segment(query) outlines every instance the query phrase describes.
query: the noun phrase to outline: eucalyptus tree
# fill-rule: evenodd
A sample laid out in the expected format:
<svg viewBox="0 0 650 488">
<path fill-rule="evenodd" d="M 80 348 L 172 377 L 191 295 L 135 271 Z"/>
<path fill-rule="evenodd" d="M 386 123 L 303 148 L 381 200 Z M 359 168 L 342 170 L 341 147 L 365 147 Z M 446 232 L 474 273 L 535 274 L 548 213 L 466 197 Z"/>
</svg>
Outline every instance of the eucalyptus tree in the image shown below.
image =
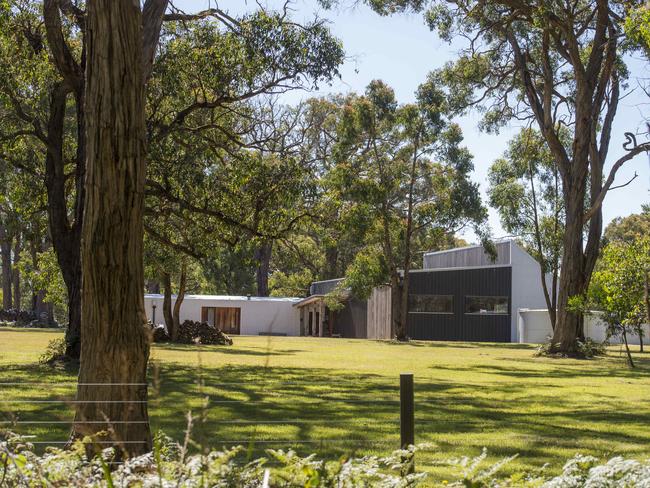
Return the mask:
<svg viewBox="0 0 650 488">
<path fill-rule="evenodd" d="M 78 358 L 80 342 L 81 229 L 84 211 L 84 180 L 86 160 L 84 117 L 85 69 L 87 44 L 86 13 L 83 4 L 61 0 L 12 0 L 2 4 L 0 10 L 2 23 L 0 46 L 1 73 L 0 98 L 2 122 L 1 139 L 36 145 L 36 157 L 26 161 L 12 159 L 12 163 L 33 171 L 45 180 L 48 197 L 49 228 L 56 254 L 68 288 L 69 322 L 67 332 L 68 356 Z M 157 72 L 147 75 L 147 137 L 152 148 L 183 130 L 186 122 L 193 131 L 196 115 L 218 110 L 223 116 L 235 104 L 266 94 L 306 87 L 335 73 L 342 56 L 341 47 L 320 20 L 300 25 L 292 21 L 287 11 L 272 12 L 259 9 L 236 18 L 217 8 L 186 14 L 169 6 L 167 0 L 148 0 L 144 5 L 144 18 L 149 19 L 143 27 L 147 45 L 144 62 L 147 72 L 155 63 Z M 161 43 L 163 53 L 155 57 L 155 49 Z M 222 129 L 229 122 L 219 115 Z M 211 85 L 200 85 L 209 79 Z"/>
<path fill-rule="evenodd" d="M 143 240 L 145 206 L 147 143 L 154 146 L 207 109 L 218 107 L 227 109 L 243 91 L 250 89 L 255 79 L 247 75 L 258 72 L 255 66 L 241 65 L 251 58 L 254 63 L 267 63 L 268 83 L 249 93 L 249 98 L 274 86 L 287 86 L 302 76 L 316 80 L 331 77 L 342 56 L 340 46 L 321 24 L 311 29 L 289 22 L 285 12 L 271 15 L 263 13 L 236 20 L 216 9 L 197 15 L 219 25 L 220 29 L 199 29 L 211 42 L 212 64 L 201 56 L 191 58 L 191 62 L 213 73 L 224 73 L 226 83 L 215 86 L 191 85 L 185 100 L 176 92 L 177 104 L 172 104 L 170 112 L 162 99 L 154 99 L 164 106 L 158 130 L 151 130 L 152 120 L 146 117 L 146 82 L 151 73 L 163 21 L 196 20 L 196 16 L 174 13 L 165 16 L 166 1 L 148 0 L 141 11 L 139 4 L 123 0 L 91 0 L 88 4 L 84 26 L 87 33 L 86 79 L 84 97 L 87 155 L 86 191 L 82 246 L 82 317 L 84 325 L 74 435 L 98 434 L 111 425 L 111 438 L 106 442 L 117 447 L 122 455 L 140 454 L 152 447 L 146 403 L 146 370 L 149 353 L 142 294 L 144 289 Z M 187 207 L 184 196 L 169 191 L 164 183 L 153 186 L 172 203 Z M 236 41 L 242 42 L 238 57 L 222 59 L 217 55 L 229 51 Z M 189 206 L 205 217 L 206 205 Z M 333 58 L 321 50 L 334 53 Z"/>
<path fill-rule="evenodd" d="M 609 223 L 605 229 L 603 239 L 606 244 L 614 241 L 631 242 L 644 236 L 650 235 L 650 204 L 643 204 L 640 214 L 632 214 L 625 217 L 616 217 Z"/>
<path fill-rule="evenodd" d="M 459 114 L 477 108 L 482 115 L 481 127 L 486 130 L 496 130 L 513 119 L 535 124 L 552 154 L 561 176 L 566 219 L 563 235 L 562 268 L 559 287 L 557 322 L 552 340 L 554 350 L 570 353 L 577 353 L 577 339 L 584 335 L 582 316 L 567 306 L 571 298 L 585 294 L 598 257 L 602 226 L 602 205 L 606 195 L 614 186 L 618 170 L 636 156 L 650 149 L 650 143 L 640 141 L 630 132 L 624 141 L 612 132 L 620 99 L 624 95 L 628 73 L 623 55 L 633 44 L 628 43 L 623 29 L 630 10 L 642 7 L 642 0 L 629 1 L 583 0 L 578 2 L 556 1 L 549 2 L 509 0 L 489 2 L 466 0 L 443 2 L 432 0 L 367 0 L 373 9 L 384 15 L 407 11 L 423 12 L 428 23 L 444 40 L 463 39 L 467 42 L 458 59 L 431 75 L 432 81 L 448 88 L 449 107 Z M 617 144 L 623 144 L 624 155 L 613 161 L 607 161 L 613 136 Z M 572 139 L 566 145 L 561 136 L 569 127 Z"/>
<path fill-rule="evenodd" d="M 346 102 L 337 132 L 339 140 L 336 152 L 336 166 L 330 174 L 331 183 L 356 217 L 367 222 L 369 248 L 381 249 L 380 266 L 368 266 L 379 270 L 384 268 L 393 290 L 393 333 L 400 339 L 405 339 L 409 292 L 409 272 L 413 262 L 412 246 L 417 235 L 435 229 L 453 233 L 470 224 L 478 229 L 486 216 L 476 184 L 470 182 L 469 175 L 473 168 L 472 157 L 461 145 L 462 137 L 459 127 L 447 119 L 443 110 L 443 96 L 432 83 L 419 87 L 417 103 L 400 106 L 395 98 L 393 90 L 381 81 L 374 81 L 369 84 L 364 95 L 352 95 Z M 361 256 L 371 257 L 372 253 L 362 252 Z"/>
<path fill-rule="evenodd" d="M 562 244 L 562 235 L 564 227 L 564 204 L 561 178 L 554 159 L 540 134 L 532 129 L 524 129 L 511 141 L 504 157 L 494 162 L 489 171 L 489 204 L 498 211 L 503 229 L 517 237 L 527 250 L 540 263 L 540 280 L 553 330 L 556 324 L 557 286 L 561 264 Z M 547 282 L 547 274 L 551 274 L 551 283 Z"/>
</svg>

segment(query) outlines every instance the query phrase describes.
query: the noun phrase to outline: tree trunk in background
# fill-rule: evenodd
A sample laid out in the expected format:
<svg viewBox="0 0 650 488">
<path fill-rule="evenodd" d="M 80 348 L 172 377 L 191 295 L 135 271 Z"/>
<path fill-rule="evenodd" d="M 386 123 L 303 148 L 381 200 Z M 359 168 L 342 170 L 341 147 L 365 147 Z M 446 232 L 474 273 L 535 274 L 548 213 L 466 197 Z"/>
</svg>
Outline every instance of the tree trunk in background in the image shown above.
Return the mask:
<svg viewBox="0 0 650 488">
<path fill-rule="evenodd" d="M 162 307 L 163 315 L 167 332 L 171 337 L 174 327 L 172 308 L 172 293 L 171 276 L 167 273 L 163 273 L 163 281 L 164 295 Z"/>
<path fill-rule="evenodd" d="M 325 252 L 325 256 L 326 264 L 323 279 L 334 279 L 340 277 L 338 273 L 337 267 L 338 257 L 338 250 L 335 246 L 333 247 L 326 247 Z"/>
<path fill-rule="evenodd" d="M 32 310 L 39 318 L 44 315 L 48 315 L 48 322 L 52 323 L 53 317 L 49 313 L 47 305 L 45 302 L 45 290 L 33 290 L 32 299 Z M 38 257 L 38 253 L 43 251 L 43 241 L 39 226 L 35 226 L 33 238 L 30 241 L 30 252 L 32 263 L 32 268 L 37 271 L 39 270 Z"/>
<path fill-rule="evenodd" d="M 4 224 L 0 223 L 0 245 L 2 277 L 3 302 L 2 306 L 4 310 L 12 309 L 12 271 L 11 260 L 12 240 L 7 229 Z"/>
<path fill-rule="evenodd" d="M 146 287 L 147 293 L 154 294 L 160 294 L 160 281 L 150 280 L 146 282 Z"/>
<path fill-rule="evenodd" d="M 14 309 L 21 311 L 22 296 L 21 292 L 20 271 L 17 265 L 19 264 L 21 258 L 22 246 L 22 242 L 20 233 L 16 233 L 13 254 L 14 259 L 13 264 L 12 276 L 13 284 L 13 290 L 14 294 L 13 297 Z"/>
<path fill-rule="evenodd" d="M 48 199 L 48 224 L 53 247 L 66 287 L 68 298 L 68 322 L 66 332 L 66 358 L 74 360 L 79 359 L 81 346 L 81 259 L 80 255 L 81 237 L 81 223 L 83 212 L 83 202 L 77 202 L 74 210 L 75 220 L 71 225 L 69 218 L 66 184 L 67 179 L 63 154 L 63 137 L 68 88 L 65 84 L 59 83 L 52 90 L 50 97 L 50 108 L 47 133 L 48 147 L 45 162 L 45 183 Z M 83 177 L 85 170 L 85 161 L 79 159 L 83 152 L 77 156 L 76 181 L 76 199 L 83 198 Z M 83 132 L 78 130 L 78 154 L 85 146 Z M 77 106 L 78 126 L 83 118 L 79 113 L 81 107 Z M 81 97 L 77 96 L 77 105 L 81 103 Z"/>
<path fill-rule="evenodd" d="M 179 291 L 176 298 L 174 305 L 173 312 L 173 329 L 170 333 L 171 339 L 173 342 L 177 342 L 180 329 L 180 314 L 181 306 L 183 302 L 186 291 L 186 266 L 187 265 L 183 264 L 180 277 Z"/>
<path fill-rule="evenodd" d="M 95 435 L 108 431 L 101 443 L 92 447 L 94 452 L 112 445 L 121 458 L 145 453 L 152 448 L 147 403 L 147 368 L 150 346 L 150 334 L 147 329 L 144 307 L 143 220 L 146 140 L 145 125 L 145 80 L 142 70 L 142 18 L 139 3 L 131 0 L 90 0 L 87 4 L 86 31 L 87 38 L 86 85 L 85 103 L 87 146 L 86 191 L 81 250 L 83 283 L 82 296 L 82 317 L 83 329 L 76 413 L 73 436 Z"/>
<path fill-rule="evenodd" d="M 399 277 L 397 274 L 392 274 L 391 277 L 391 338 L 399 340 L 403 340 L 404 333 L 400 326 L 401 308 L 401 289 L 402 289 Z"/>
<path fill-rule="evenodd" d="M 268 282 L 273 243 L 272 241 L 266 241 L 259 246 L 255 251 L 254 258 L 257 263 L 256 275 L 257 289 L 257 296 L 264 297 L 269 296 L 269 289 Z"/>
</svg>

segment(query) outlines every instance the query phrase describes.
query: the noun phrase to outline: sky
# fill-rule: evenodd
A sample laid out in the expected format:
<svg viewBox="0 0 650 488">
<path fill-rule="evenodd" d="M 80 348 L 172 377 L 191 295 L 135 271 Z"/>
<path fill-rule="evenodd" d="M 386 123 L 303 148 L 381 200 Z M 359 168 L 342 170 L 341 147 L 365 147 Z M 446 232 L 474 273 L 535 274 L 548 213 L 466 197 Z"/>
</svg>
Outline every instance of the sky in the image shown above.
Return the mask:
<svg viewBox="0 0 650 488">
<path fill-rule="evenodd" d="M 439 39 L 425 24 L 421 14 L 403 14 L 382 18 L 364 5 L 328 11 L 320 8 L 315 0 L 292 0 L 292 17 L 297 21 L 308 21 L 317 16 L 328 20 L 332 33 L 342 41 L 347 60 L 341 68 L 341 79 L 320 87 L 318 92 L 296 92 L 291 95 L 290 101 L 333 93 L 362 92 L 371 80 L 380 79 L 392 87 L 401 103 L 412 102 L 418 85 L 424 82 L 428 73 L 455 58 L 460 46 L 451 45 Z M 638 176 L 632 183 L 607 195 L 603 208 L 605 224 L 617 217 L 640 212 L 642 203 L 650 203 L 650 156 L 640 155 L 621 168 L 617 174 L 617 183 L 628 181 L 636 172 Z M 512 124 L 500 131 L 498 135 L 482 133 L 478 128 L 479 117 L 476 113 L 456 120 L 463 130 L 466 145 L 474 156 L 475 171 L 472 177 L 479 185 L 486 203 L 487 176 L 490 165 L 505 152 L 508 142 L 520 129 L 520 125 Z M 648 72 L 648 66 L 642 59 L 628 59 L 633 76 L 630 80 L 631 93 L 621 101 L 613 129 L 605 175 L 614 161 L 623 154 L 624 132 L 643 132 L 644 114 L 650 117 L 650 100 L 637 86 L 636 78 Z M 202 10 L 217 3 L 213 0 L 175 0 L 174 5 L 188 12 Z M 256 7 L 255 1 L 218 1 L 219 8 L 235 13 Z M 490 208 L 489 219 L 493 237 L 498 238 L 506 235 L 500 224 L 496 211 Z M 280 9 L 284 2 L 270 0 L 263 4 Z M 472 241 L 474 236 L 469 232 L 464 237 Z"/>
</svg>

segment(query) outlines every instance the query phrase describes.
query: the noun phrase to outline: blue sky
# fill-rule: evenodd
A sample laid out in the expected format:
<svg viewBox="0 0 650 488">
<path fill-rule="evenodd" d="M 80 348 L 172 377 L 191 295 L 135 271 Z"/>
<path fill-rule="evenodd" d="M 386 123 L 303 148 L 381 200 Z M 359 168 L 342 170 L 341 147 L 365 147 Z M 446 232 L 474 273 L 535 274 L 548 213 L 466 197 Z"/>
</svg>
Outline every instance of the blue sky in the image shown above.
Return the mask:
<svg viewBox="0 0 650 488">
<path fill-rule="evenodd" d="M 454 58 L 460 46 L 451 46 L 437 38 L 426 26 L 420 15 L 400 15 L 381 17 L 363 5 L 331 11 L 320 9 L 315 0 L 294 0 L 292 6 L 294 19 L 301 21 L 311 19 L 316 15 L 329 21 L 331 30 L 343 43 L 348 59 L 341 70 L 341 79 L 328 86 L 322 86 L 318 92 L 292 94 L 292 100 L 330 93 L 355 91 L 361 93 L 372 79 L 382 79 L 394 89 L 400 102 L 411 102 L 418 85 L 423 82 L 429 72 Z M 642 204 L 650 202 L 650 161 L 647 156 L 641 155 L 625 165 L 618 173 L 617 182 L 625 182 L 637 172 L 639 177 L 628 186 L 612 192 L 606 197 L 603 209 L 606 224 L 614 217 L 639 212 Z M 480 185 L 483 195 L 487 187 L 487 172 L 492 162 L 503 154 L 508 142 L 519 130 L 517 124 L 504 128 L 499 135 L 482 134 L 477 128 L 479 117 L 474 114 L 457 120 L 463 130 L 466 144 L 474 156 L 475 171 L 473 178 Z M 622 154 L 623 133 L 627 131 L 637 132 L 643 129 L 643 113 L 650 116 L 650 101 L 638 88 L 620 102 L 617 118 L 613 129 L 610 154 L 608 160 L 610 164 Z M 173 3 L 186 11 L 200 10 L 216 3 L 208 0 L 181 0 Z M 235 1 L 219 1 L 219 8 L 233 12 L 255 8 L 255 2 Z M 630 81 L 631 88 L 637 85 L 634 75 L 639 76 L 647 72 L 647 64 L 639 59 L 630 59 L 633 77 Z M 494 237 L 504 236 L 496 211 L 490 210 L 490 222 Z M 268 1 L 269 6 L 281 6 L 284 2 Z"/>
</svg>

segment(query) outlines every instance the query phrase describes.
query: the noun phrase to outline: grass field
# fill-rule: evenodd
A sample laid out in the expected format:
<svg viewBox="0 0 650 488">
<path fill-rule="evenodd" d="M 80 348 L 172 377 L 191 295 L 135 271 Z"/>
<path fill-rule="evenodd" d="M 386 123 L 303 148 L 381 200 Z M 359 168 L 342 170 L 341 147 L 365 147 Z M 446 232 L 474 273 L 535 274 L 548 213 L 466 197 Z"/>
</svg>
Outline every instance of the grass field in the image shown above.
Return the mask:
<svg viewBox="0 0 650 488">
<path fill-rule="evenodd" d="M 434 461 L 462 455 L 478 455 L 485 446 L 493 459 L 518 453 L 520 457 L 506 468 L 506 473 L 550 463 L 550 472 L 558 472 L 565 460 L 578 452 L 607 458 L 618 454 L 638 458 L 650 457 L 650 355 L 637 354 L 638 370 L 628 370 L 618 348 L 612 348 L 609 357 L 590 361 L 534 358 L 532 345 L 416 342 L 405 344 L 343 339 L 236 337 L 233 347 L 157 345 L 152 350 L 151 395 L 150 410 L 153 427 L 182 440 L 190 409 L 194 418 L 192 436 L 198 448 L 246 443 L 254 455 L 269 447 L 295 447 L 299 452 L 333 456 L 351 453 L 385 453 L 399 446 L 399 372 L 411 372 L 415 374 L 416 442 L 435 442 L 436 450 L 418 456 L 418 468 L 432 471 L 435 478 L 452 478 L 449 468 L 436 466 Z M 65 441 L 72 415 L 72 407 L 64 402 L 74 395 L 75 372 L 39 366 L 36 361 L 50 339 L 60 336 L 58 332 L 0 328 L 0 420 L 18 432 L 33 434 L 38 442 Z"/>
</svg>

